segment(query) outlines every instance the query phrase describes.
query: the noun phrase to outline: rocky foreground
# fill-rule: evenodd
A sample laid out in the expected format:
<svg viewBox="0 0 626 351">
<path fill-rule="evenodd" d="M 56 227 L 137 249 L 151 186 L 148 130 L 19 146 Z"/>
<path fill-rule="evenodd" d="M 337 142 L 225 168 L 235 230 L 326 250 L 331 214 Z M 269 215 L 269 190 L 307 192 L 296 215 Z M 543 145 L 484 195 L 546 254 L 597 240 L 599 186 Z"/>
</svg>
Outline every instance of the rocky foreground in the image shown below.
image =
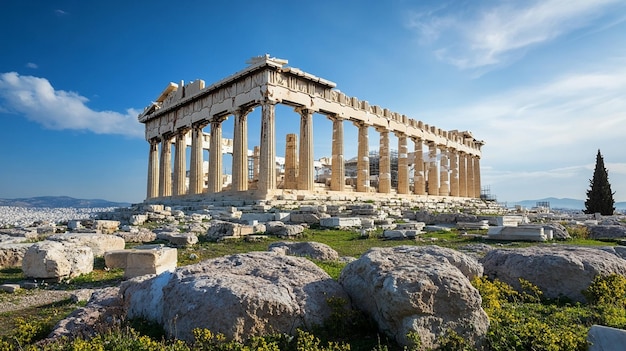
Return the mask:
<svg viewBox="0 0 626 351">
<path fill-rule="evenodd" d="M 585 248 L 552 244 L 520 249 L 505 249 L 483 244 L 474 244 L 455 250 L 432 245 L 372 249 L 360 257 L 342 257 L 326 244 L 291 242 L 308 226 L 351 229 L 364 235 L 382 229 L 382 240 L 413 238 L 418 241 L 426 231 L 443 231 L 451 228 L 516 227 L 524 230 L 524 238 L 565 239 L 569 236 L 562 223 L 582 228 L 593 238 L 626 239 L 626 224 L 621 217 L 584 216 L 574 217 L 543 213 L 492 216 L 470 211 L 449 211 L 438 213 L 387 204 L 298 205 L 291 208 L 262 205 L 235 207 L 199 206 L 195 208 L 142 204 L 129 208 L 109 210 L 83 218 L 68 219 L 72 211 L 41 211 L 50 217 L 0 230 L 0 267 L 21 267 L 25 276 L 34 279 L 61 279 L 91 272 L 95 257 L 104 257 L 107 267 L 124 269 L 126 279 L 121 285 L 95 291 L 86 306 L 59 323 L 50 337 L 93 334 L 101 322 L 139 317 L 160 324 L 170 336 L 190 340 L 193 328 L 202 327 L 238 340 L 271 332 L 294 333 L 296 328 L 309 328 L 323 323 L 332 313 L 328 303 L 329 299 L 344 301 L 345 307 L 359 309 L 374 319 L 382 332 L 402 345 L 411 344 L 406 335 L 419 333 L 424 347 L 437 347 L 439 336 L 451 329 L 477 348 L 482 346 L 490 323 L 481 305 L 481 297 L 469 281 L 484 274 L 515 286 L 522 277 L 537 286 L 549 297 L 567 297 L 574 301 L 585 301 L 581 293 L 597 275 L 616 274 L 626 275 L 626 251 L 618 247 Z M 286 240 L 271 245 L 266 252 L 251 252 L 202 261 L 189 266 L 177 267 L 175 250 L 197 244 L 199 239 L 215 241 L 235 239 L 256 240 L 265 236 L 276 236 Z M 319 260 L 349 262 L 337 281 L 303 256 Z M 29 212 L 5 208 L 8 217 Z M 168 245 L 141 245 L 159 239 Z M 125 249 L 130 243 L 137 248 Z"/>
</svg>

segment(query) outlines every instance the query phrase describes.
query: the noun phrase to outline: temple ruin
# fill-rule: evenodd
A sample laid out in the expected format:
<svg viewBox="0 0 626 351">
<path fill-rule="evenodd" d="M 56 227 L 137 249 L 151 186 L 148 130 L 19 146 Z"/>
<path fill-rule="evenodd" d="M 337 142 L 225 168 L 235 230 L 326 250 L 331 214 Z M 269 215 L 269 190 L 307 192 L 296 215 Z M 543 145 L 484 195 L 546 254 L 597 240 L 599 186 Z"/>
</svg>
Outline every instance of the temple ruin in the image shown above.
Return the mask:
<svg viewBox="0 0 626 351">
<path fill-rule="evenodd" d="M 480 159 L 483 142 L 475 139 L 469 131 L 446 131 L 347 95 L 334 88 L 337 84 L 286 65 L 287 61 L 266 55 L 250 59 L 246 68 L 209 86 L 200 79 L 186 84 L 171 83 L 137 118 L 145 125 L 145 137 L 149 144 L 147 200 L 239 198 L 261 200 L 292 194 L 322 198 L 332 194 L 347 197 L 365 194 L 380 196 L 436 196 L 466 198 L 479 198 L 481 193 Z M 277 157 L 276 104 L 291 106 L 300 118 L 300 134 L 287 133 L 284 157 Z M 313 155 L 314 142 L 330 142 L 313 140 L 313 113 L 332 120 L 332 156 L 315 161 Z M 358 129 L 358 152 L 355 158 L 344 160 L 344 123 L 353 123 Z M 248 146 L 248 114 L 259 106 L 261 110 L 260 126 L 249 129 L 260 134 L 259 145 Z M 222 125 L 231 115 L 234 119 L 233 139 L 222 138 Z M 370 151 L 368 134 L 371 127 L 380 135 L 379 148 Z M 232 175 L 224 174 L 223 157 L 225 153 L 232 154 Z M 390 148 L 390 132 L 398 139 L 397 151 Z M 326 166 L 325 177 L 316 173 Z M 413 150 L 409 151 L 408 140 L 413 142 Z M 204 150 L 208 150 L 208 160 L 204 159 Z M 206 127 L 210 127 L 210 133 L 203 133 Z"/>
</svg>

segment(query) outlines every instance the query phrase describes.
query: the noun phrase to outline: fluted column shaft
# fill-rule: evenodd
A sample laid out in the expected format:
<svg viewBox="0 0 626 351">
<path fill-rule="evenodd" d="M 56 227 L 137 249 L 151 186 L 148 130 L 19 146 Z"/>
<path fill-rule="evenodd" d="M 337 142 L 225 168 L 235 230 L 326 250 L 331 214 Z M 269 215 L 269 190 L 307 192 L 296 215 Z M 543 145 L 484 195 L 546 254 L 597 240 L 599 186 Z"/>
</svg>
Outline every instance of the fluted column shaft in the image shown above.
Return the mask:
<svg viewBox="0 0 626 351">
<path fill-rule="evenodd" d="M 259 176 L 258 189 L 264 191 L 268 191 L 276 189 L 276 158 L 275 121 L 275 104 L 266 102 L 262 104 L 261 128 L 259 166 Z"/>
<path fill-rule="evenodd" d="M 467 162 L 467 196 L 471 198 L 477 197 L 476 196 L 475 190 L 474 175 L 475 175 L 473 157 L 472 155 L 468 155 L 466 156 Z"/>
<path fill-rule="evenodd" d="M 423 142 L 421 138 L 415 138 L 414 141 L 415 145 L 414 150 L 414 194 L 419 195 L 426 195 L 425 182 L 425 176 L 423 154 Z"/>
<path fill-rule="evenodd" d="M 211 127 L 210 136 L 209 165 L 208 184 L 208 193 L 214 193 L 222 191 L 222 130 L 221 121 L 212 121 L 210 124 Z"/>
<path fill-rule="evenodd" d="M 161 142 L 160 168 L 159 185 L 159 196 L 162 197 L 171 196 L 172 188 L 172 183 L 171 150 L 171 138 L 163 136 Z"/>
<path fill-rule="evenodd" d="M 234 117 L 233 153 L 232 176 L 232 189 L 236 191 L 243 191 L 248 190 L 248 142 L 247 136 L 248 132 L 247 127 L 247 116 L 251 109 L 240 109 L 235 112 Z"/>
<path fill-rule="evenodd" d="M 358 142 L 357 177 L 356 192 L 368 192 L 370 184 L 369 179 L 369 159 L 368 136 L 368 126 L 364 124 L 355 124 L 358 128 Z"/>
<path fill-rule="evenodd" d="M 439 195 L 439 178 L 437 164 L 437 148 L 435 142 L 428 142 L 429 149 L 428 172 L 428 195 Z"/>
<path fill-rule="evenodd" d="M 345 180 L 344 178 L 345 174 L 343 136 L 343 120 L 336 116 L 331 118 L 333 124 L 332 147 L 331 183 L 331 190 L 336 191 L 345 191 Z"/>
<path fill-rule="evenodd" d="M 296 134 L 291 133 L 286 135 L 285 165 L 285 172 L 283 188 L 286 189 L 297 189 L 298 181 L 298 174 L 299 170 L 298 163 L 298 146 L 297 141 L 298 139 Z"/>
<path fill-rule="evenodd" d="M 149 141 L 150 145 L 149 155 L 147 185 L 147 197 L 148 199 L 157 197 L 159 194 L 159 166 L 158 139 L 153 139 Z"/>
<path fill-rule="evenodd" d="M 186 130 L 180 130 L 176 135 L 175 144 L 174 167 L 173 192 L 174 196 L 186 195 Z"/>
<path fill-rule="evenodd" d="M 299 158 L 298 181 L 298 189 L 310 191 L 314 190 L 314 174 L 315 172 L 314 167 L 313 144 L 313 123 L 312 119 L 313 111 L 308 109 L 297 109 L 301 116 L 300 125 L 300 137 Z"/>
<path fill-rule="evenodd" d="M 378 130 L 380 135 L 379 152 L 379 184 L 378 193 L 391 193 L 391 165 L 390 161 L 389 140 L 389 131 L 385 129 Z"/>
<path fill-rule="evenodd" d="M 397 194 L 409 194 L 409 174 L 408 159 L 407 136 L 404 134 L 397 134 L 398 142 L 398 175 Z"/>
<path fill-rule="evenodd" d="M 467 154 L 464 152 L 459 152 L 459 197 L 468 197 L 467 184 Z"/>
<path fill-rule="evenodd" d="M 450 170 L 451 168 L 450 177 L 450 195 L 455 197 L 459 197 L 459 169 L 458 154 L 456 149 L 449 149 L 450 165 Z"/>
<path fill-rule="evenodd" d="M 449 188 L 449 168 L 447 150 L 446 146 L 441 146 L 440 151 L 440 177 L 439 196 L 449 196 L 450 191 Z"/>
<path fill-rule="evenodd" d="M 481 185 L 480 164 L 480 160 L 479 156 L 473 156 L 474 180 L 474 187 L 475 185 L 474 195 L 476 198 L 480 198 L 481 194 Z"/>
<path fill-rule="evenodd" d="M 203 162 L 203 134 L 202 130 L 204 126 L 200 124 L 192 125 L 192 140 L 190 160 L 189 190 L 189 194 L 199 194 L 203 192 L 204 185 Z"/>
</svg>

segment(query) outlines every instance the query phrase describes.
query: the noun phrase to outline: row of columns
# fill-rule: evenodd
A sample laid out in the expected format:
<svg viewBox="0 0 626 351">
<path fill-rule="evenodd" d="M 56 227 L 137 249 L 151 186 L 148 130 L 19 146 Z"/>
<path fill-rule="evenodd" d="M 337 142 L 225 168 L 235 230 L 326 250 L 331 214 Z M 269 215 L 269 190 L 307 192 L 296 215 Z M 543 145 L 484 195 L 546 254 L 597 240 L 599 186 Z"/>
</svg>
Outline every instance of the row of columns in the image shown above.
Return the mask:
<svg viewBox="0 0 626 351">
<path fill-rule="evenodd" d="M 210 124 L 209 174 L 207 193 L 222 192 L 222 122 L 226 119 L 225 115 L 215 117 L 210 121 L 201 121 L 188 128 L 179 129 L 175 134 L 168 134 L 159 139 L 150 140 L 147 198 L 200 194 L 204 191 L 202 163 L 203 128 Z M 428 160 L 423 160 L 423 149 L 424 141 L 420 138 L 411 138 L 415 144 L 414 159 L 413 193 L 417 195 L 427 195 L 474 197 L 480 197 L 480 174 L 479 157 L 428 141 Z M 266 192 L 276 189 L 276 155 L 275 102 L 261 103 L 261 134 L 260 139 L 257 189 Z M 297 184 L 288 184 L 293 188 L 312 191 L 314 187 L 313 130 L 313 109 L 295 108 L 300 115 L 300 134 L 297 167 Z M 248 169 L 247 116 L 253 108 L 242 108 L 234 112 L 232 187 L 233 191 L 248 191 Z M 328 115 L 333 124 L 332 141 L 332 173 L 330 189 L 334 191 L 345 191 L 344 173 L 343 119 L 335 115 Z M 370 126 L 360 121 L 353 121 L 358 130 L 358 146 L 356 192 L 370 192 L 368 131 Z M 377 128 L 380 136 L 379 157 L 379 193 L 391 193 L 391 164 L 389 142 L 389 129 Z M 396 133 L 398 140 L 398 173 L 397 194 L 410 194 L 407 136 L 402 133 Z M 185 188 L 186 172 L 186 149 L 185 136 L 190 130 L 192 135 L 189 181 L 189 192 Z M 171 139 L 175 137 L 174 173 L 172 185 Z M 286 181 L 294 182 L 290 175 L 286 174 Z M 286 163 L 295 161 L 286 156 Z M 439 150 L 439 166 L 436 158 Z M 159 142 L 161 146 L 160 156 L 158 150 Z"/>
</svg>

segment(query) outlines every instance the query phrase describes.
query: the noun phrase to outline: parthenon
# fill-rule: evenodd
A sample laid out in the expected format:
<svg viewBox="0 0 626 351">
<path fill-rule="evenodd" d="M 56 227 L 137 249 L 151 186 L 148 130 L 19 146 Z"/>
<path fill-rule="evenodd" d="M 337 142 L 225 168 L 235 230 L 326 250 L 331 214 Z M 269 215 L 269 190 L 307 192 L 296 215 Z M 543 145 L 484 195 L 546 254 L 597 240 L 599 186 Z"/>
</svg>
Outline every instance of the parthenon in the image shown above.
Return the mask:
<svg viewBox="0 0 626 351">
<path fill-rule="evenodd" d="M 149 144 L 147 199 L 170 199 L 209 198 L 226 195 L 252 199 L 272 199 L 287 191 L 301 195 L 330 194 L 373 194 L 383 196 L 439 196 L 467 198 L 479 198 L 481 191 L 480 158 L 483 141 L 476 140 L 469 131 L 443 130 L 340 92 L 335 83 L 288 66 L 287 61 L 265 55 L 250 59 L 246 68 L 209 86 L 201 80 L 179 84 L 171 83 L 137 118 L 145 125 L 145 137 Z M 330 180 L 324 184 L 316 183 L 313 149 L 314 143 L 328 143 L 330 140 L 313 140 L 313 114 L 325 116 L 332 122 L 332 154 L 329 158 Z M 299 118 L 300 126 L 299 134 L 287 134 L 285 158 L 276 157 L 276 108 L 278 104 L 292 107 Z M 344 123 L 351 123 L 358 129 L 355 179 L 347 180 L 344 156 Z M 369 133 L 372 128 L 379 133 L 377 182 L 371 182 Z M 248 113 L 261 106 L 260 126 L 250 129 L 260 134 L 259 144 L 250 149 L 248 143 Z M 223 153 L 232 153 L 232 179 L 225 183 Z M 398 142 L 392 183 L 390 133 L 396 136 Z M 234 117 L 232 139 L 223 139 L 223 124 L 230 116 Z M 409 151 L 408 140 L 414 144 L 413 151 Z M 208 160 L 204 160 L 204 150 L 208 150 Z M 211 129 L 208 134 L 203 131 L 208 125 Z"/>
</svg>

